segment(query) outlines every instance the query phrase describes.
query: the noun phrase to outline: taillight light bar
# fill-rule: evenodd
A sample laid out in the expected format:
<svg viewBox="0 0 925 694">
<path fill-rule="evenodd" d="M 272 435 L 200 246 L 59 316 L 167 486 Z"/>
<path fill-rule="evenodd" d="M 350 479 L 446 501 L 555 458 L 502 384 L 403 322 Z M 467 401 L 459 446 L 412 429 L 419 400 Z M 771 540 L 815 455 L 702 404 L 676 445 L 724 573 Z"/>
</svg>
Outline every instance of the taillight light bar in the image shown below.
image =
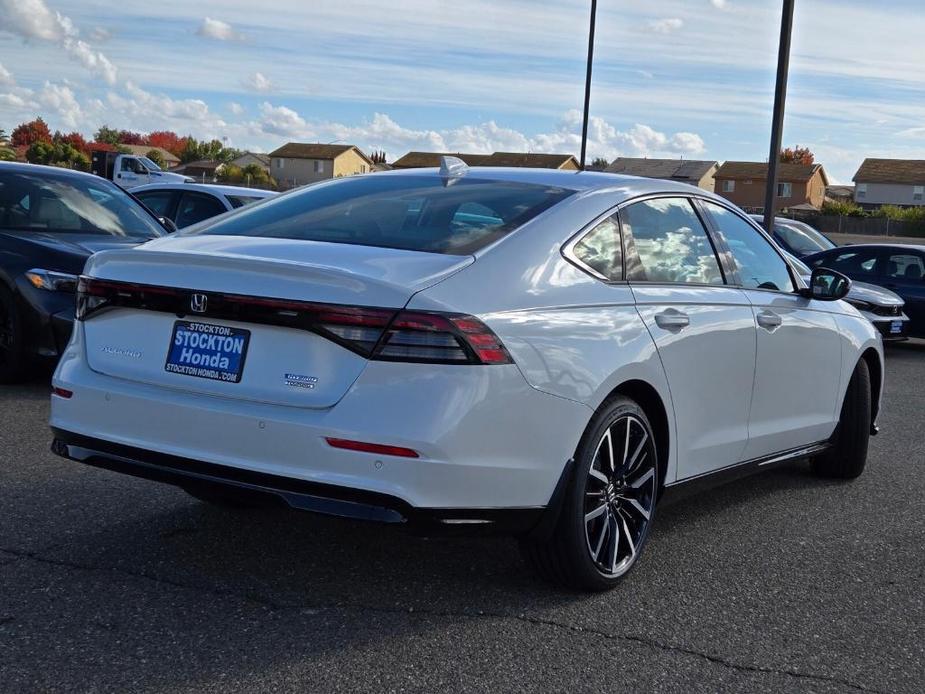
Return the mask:
<svg viewBox="0 0 925 694">
<path fill-rule="evenodd" d="M 78 285 L 77 319 L 83 321 L 102 310 L 121 307 L 172 313 L 178 315 L 275 325 L 310 331 L 329 339 L 360 355 L 373 360 L 450 364 L 509 364 L 514 362 L 498 337 L 477 318 L 462 314 L 403 310 L 395 308 L 363 307 L 191 290 L 93 278 L 81 275 Z M 193 293 L 206 295 L 206 311 L 192 313 L 191 300 Z"/>
</svg>

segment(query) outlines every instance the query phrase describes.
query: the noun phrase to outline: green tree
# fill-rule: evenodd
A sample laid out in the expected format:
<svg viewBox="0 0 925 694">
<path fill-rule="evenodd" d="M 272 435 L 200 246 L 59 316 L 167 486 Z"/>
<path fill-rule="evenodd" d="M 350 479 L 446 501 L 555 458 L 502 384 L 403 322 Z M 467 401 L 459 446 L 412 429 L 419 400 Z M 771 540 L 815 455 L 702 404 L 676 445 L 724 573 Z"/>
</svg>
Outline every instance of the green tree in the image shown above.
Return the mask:
<svg viewBox="0 0 925 694">
<path fill-rule="evenodd" d="M 0 161 L 15 161 L 16 157 L 16 154 L 14 150 L 8 147 L 0 146 Z"/>
<path fill-rule="evenodd" d="M 8 146 L 10 143 L 10 139 L 6 131 L 2 128 L 0 128 L 0 146 Z"/>
<path fill-rule="evenodd" d="M 589 168 L 592 170 L 597 170 L 601 171 L 607 168 L 609 161 L 605 158 L 601 157 L 597 157 L 593 159 L 593 160 Z"/>
<path fill-rule="evenodd" d="M 218 175 L 219 181 L 227 183 L 240 183 L 243 177 L 243 173 L 240 167 L 230 164 L 225 164 L 221 169 Z"/>
<path fill-rule="evenodd" d="M 250 186 L 268 188 L 276 188 L 275 182 L 264 168 L 255 163 L 252 163 L 242 168 L 242 182 Z"/>
<path fill-rule="evenodd" d="M 70 144 L 60 141 L 56 143 L 54 142 L 37 141 L 30 145 L 26 152 L 26 159 L 31 163 L 69 168 L 87 171 L 90 166 L 89 158 L 82 152 Z"/>
<path fill-rule="evenodd" d="M 148 151 L 145 156 L 156 164 L 162 169 L 166 170 L 168 168 L 165 160 L 162 154 L 157 149 L 153 149 Z"/>
<path fill-rule="evenodd" d="M 120 143 L 120 133 L 117 129 L 111 128 L 104 124 L 94 134 L 94 141 L 102 143 L 106 143 L 112 145 L 116 145 Z"/>
</svg>

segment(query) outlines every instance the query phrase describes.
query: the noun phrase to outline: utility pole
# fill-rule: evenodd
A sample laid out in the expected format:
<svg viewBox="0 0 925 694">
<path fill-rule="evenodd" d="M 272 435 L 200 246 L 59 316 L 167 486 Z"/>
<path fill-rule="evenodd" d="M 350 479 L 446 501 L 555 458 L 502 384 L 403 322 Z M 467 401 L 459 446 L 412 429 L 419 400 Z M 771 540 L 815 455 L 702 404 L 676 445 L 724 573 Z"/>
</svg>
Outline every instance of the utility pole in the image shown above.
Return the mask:
<svg viewBox="0 0 925 694">
<path fill-rule="evenodd" d="M 583 116 L 580 161 L 580 169 L 585 170 L 587 139 L 589 115 L 590 94 L 592 73 L 594 40 L 597 5 L 597 0 L 591 0 L 591 8 L 589 32 L 585 90 Z"/>
<path fill-rule="evenodd" d="M 778 166 L 780 158 L 783 124 L 789 68 L 790 52 L 794 6 L 795 0 L 783 0 L 783 6 L 780 37 L 777 73 L 768 168 L 764 213 L 764 227 L 770 235 L 773 230 L 777 189 Z"/>
</svg>

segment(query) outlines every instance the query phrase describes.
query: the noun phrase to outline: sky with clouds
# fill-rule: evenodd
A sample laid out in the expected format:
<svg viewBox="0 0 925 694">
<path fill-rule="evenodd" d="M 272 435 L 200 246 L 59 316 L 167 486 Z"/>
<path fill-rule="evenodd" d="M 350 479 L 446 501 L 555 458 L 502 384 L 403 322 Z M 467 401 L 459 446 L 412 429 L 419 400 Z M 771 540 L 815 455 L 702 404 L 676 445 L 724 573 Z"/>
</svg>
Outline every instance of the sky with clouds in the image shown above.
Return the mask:
<svg viewBox="0 0 925 694">
<path fill-rule="evenodd" d="M 6 130 L 41 113 L 53 128 L 91 133 L 101 124 L 141 131 L 169 129 L 203 138 L 217 137 L 236 147 L 268 151 L 289 140 L 354 143 L 365 149 L 383 148 L 392 159 L 409 150 L 578 152 L 589 0 L 276 0 L 262 5 L 249 0 L 158 1 L 110 0 L 0 0 L 0 126 Z M 771 0 L 600 0 L 589 143 L 589 156 L 658 156 L 766 160 L 781 4 Z M 925 11 L 920 0 L 797 0 L 785 143 L 810 145 L 835 181 L 848 182 L 864 156 L 925 158 Z"/>
</svg>

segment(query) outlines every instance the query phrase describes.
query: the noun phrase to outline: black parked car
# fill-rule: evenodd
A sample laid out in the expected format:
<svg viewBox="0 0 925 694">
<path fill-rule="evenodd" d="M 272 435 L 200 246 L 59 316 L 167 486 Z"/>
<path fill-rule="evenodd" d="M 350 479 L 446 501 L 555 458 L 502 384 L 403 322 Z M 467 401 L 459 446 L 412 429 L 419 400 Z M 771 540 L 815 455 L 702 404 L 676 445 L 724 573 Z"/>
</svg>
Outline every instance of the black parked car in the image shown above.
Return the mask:
<svg viewBox="0 0 925 694">
<path fill-rule="evenodd" d="M 69 339 L 74 316 L 76 283 L 88 257 L 98 250 L 136 244 L 164 234 L 165 228 L 150 211 L 117 186 L 96 176 L 57 168 L 26 164 L 0 163 L 0 383 L 24 379 L 40 360 L 57 358 Z"/>
<path fill-rule="evenodd" d="M 821 232 L 806 223 L 783 217 L 775 217 L 774 224 L 773 237 L 777 244 L 792 255 L 798 258 L 804 258 L 809 255 L 836 247 L 836 244 Z M 763 215 L 751 215 L 759 224 L 763 226 Z"/>
<path fill-rule="evenodd" d="M 905 302 L 905 312 L 909 317 L 908 336 L 925 338 L 925 245 L 875 244 L 861 244 L 841 247 L 814 254 L 803 259 L 810 267 L 824 266 L 838 271 L 856 280 L 885 287 L 900 296 Z"/>
</svg>

